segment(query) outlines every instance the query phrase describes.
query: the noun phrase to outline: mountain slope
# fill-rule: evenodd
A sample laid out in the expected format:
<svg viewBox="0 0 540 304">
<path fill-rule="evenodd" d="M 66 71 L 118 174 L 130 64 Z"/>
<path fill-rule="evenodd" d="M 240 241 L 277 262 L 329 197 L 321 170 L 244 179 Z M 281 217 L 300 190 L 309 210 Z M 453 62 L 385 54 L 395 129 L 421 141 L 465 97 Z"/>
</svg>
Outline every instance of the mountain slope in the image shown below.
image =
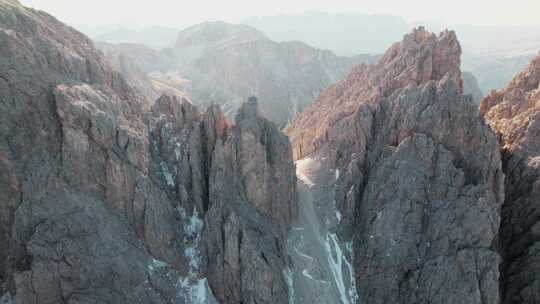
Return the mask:
<svg viewBox="0 0 540 304">
<path fill-rule="evenodd" d="M 0 0 L 0 201 L 0 301 L 12 299 L 16 303 L 239 303 L 286 303 L 289 290 L 283 274 L 287 266 L 286 237 L 296 207 L 296 184 L 290 144 L 286 136 L 258 113 L 256 99 L 250 99 L 238 114 L 234 125 L 230 124 L 216 105 L 202 113 L 188 101 L 165 95 L 152 102 L 133 89 L 113 70 L 88 38 L 43 12 L 23 7 L 15 1 Z"/>
<path fill-rule="evenodd" d="M 329 221 L 329 229 L 337 232 L 344 248 L 352 247 L 352 257 L 359 301 L 365 303 L 495 303 L 499 300 L 498 277 L 499 254 L 491 247 L 498 233 L 499 211 L 504 195 L 499 149 L 496 137 L 482 121 L 471 98 L 464 95 L 460 67 L 461 48 L 454 33 L 446 31 L 437 36 L 419 28 L 391 47 L 377 64 L 356 66 L 347 77 L 321 94 L 316 102 L 297 117 L 286 130 L 292 142 L 296 161 L 316 163 L 311 169 L 313 185 L 311 189 L 321 211 L 322 223 Z M 325 207 L 335 205 L 337 210 L 324 212 Z"/>
<path fill-rule="evenodd" d="M 481 102 L 481 112 L 492 128 L 500 134 L 504 159 L 503 166 L 507 179 L 505 184 L 506 196 L 502 211 L 502 221 L 500 231 L 500 245 L 503 258 L 501 281 L 502 303 L 537 303 L 540 299 L 539 292 L 540 277 L 538 273 L 540 265 L 540 256 L 536 249 L 539 243 L 537 235 L 538 215 L 540 208 L 540 163 L 540 56 L 537 56 L 526 69 L 514 78 L 505 88 L 498 92 L 494 91 Z"/>
</svg>

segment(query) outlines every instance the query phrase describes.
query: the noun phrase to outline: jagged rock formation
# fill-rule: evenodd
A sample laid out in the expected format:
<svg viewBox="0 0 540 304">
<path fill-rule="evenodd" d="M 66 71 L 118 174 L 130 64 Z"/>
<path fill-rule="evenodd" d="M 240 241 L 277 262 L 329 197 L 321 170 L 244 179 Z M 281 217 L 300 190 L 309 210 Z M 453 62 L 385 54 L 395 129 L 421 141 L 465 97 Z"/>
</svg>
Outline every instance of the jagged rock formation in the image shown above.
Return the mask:
<svg viewBox="0 0 540 304">
<path fill-rule="evenodd" d="M 232 117 L 236 111 L 249 96 L 258 96 L 261 112 L 280 127 L 284 126 L 299 112 L 311 103 L 321 91 L 340 79 L 357 63 L 373 60 L 372 56 L 339 57 L 328 51 L 313 48 L 299 41 L 277 43 L 269 39 L 260 32 L 246 25 L 237 25 L 220 22 L 208 22 L 188 28 L 180 33 L 174 48 L 155 51 L 133 45 L 133 50 L 126 44 L 120 46 L 118 51 L 134 62 L 142 62 L 142 69 L 147 72 L 156 86 L 169 92 L 174 88 L 184 93 L 197 103 L 207 105 L 213 103 L 220 104 L 227 116 Z"/>
<path fill-rule="evenodd" d="M 540 256 L 537 249 L 540 244 L 538 232 L 540 205 L 540 64 L 540 56 L 537 56 L 525 70 L 514 78 L 503 90 L 491 92 L 481 103 L 480 111 L 490 126 L 500 134 L 503 158 L 503 166 L 506 177 L 505 187 L 506 191 L 506 197 L 502 211 L 502 219 L 500 231 L 500 247 L 503 258 L 503 263 L 501 269 L 501 285 L 502 303 L 538 303 L 540 299 Z"/>
<path fill-rule="evenodd" d="M 214 106 L 202 113 L 188 101 L 166 96 L 152 102 L 133 90 L 119 74 L 113 71 L 88 38 L 43 12 L 26 8 L 14 1 L 0 0 L 0 202 L 0 299 L 12 298 L 18 303 L 215 303 L 214 295 L 222 303 L 285 303 L 288 291 L 283 274 L 286 264 L 285 239 L 295 207 L 295 179 L 290 144 L 274 125 L 258 115 L 256 101 L 251 99 L 240 112 L 234 126 L 228 123 L 218 106 Z"/>
<path fill-rule="evenodd" d="M 484 96 L 484 94 L 480 88 L 478 82 L 477 78 L 470 72 L 463 72 L 462 75 L 463 83 L 464 85 L 463 89 L 465 94 L 469 94 L 472 95 L 473 101 L 478 104 L 480 103 Z"/>
<path fill-rule="evenodd" d="M 260 16 L 248 18 L 242 22 L 263 32 L 271 39 L 277 41 L 301 40 L 316 48 L 328 49 L 338 55 L 349 55 L 363 53 L 382 53 L 394 42 L 410 31 L 412 25 L 398 16 L 375 15 L 350 12 L 344 13 L 329 14 L 324 12 L 308 12 L 301 14 L 291 14 L 271 16 Z M 478 80 L 480 89 L 484 92 L 488 92 L 494 89 L 501 89 L 518 73 L 523 70 L 535 56 L 540 46 L 540 32 L 537 26 L 519 26 L 453 25 L 463 49 L 462 68 L 473 73 Z M 439 31 L 449 26 L 448 24 L 425 20 L 416 24 L 423 25 L 433 31 Z"/>
<path fill-rule="evenodd" d="M 211 206 L 206 218 L 205 243 L 209 282 L 217 297 L 223 303 L 287 303 L 288 289 L 282 273 L 286 266 L 285 242 L 287 233 L 294 215 L 296 198 L 295 187 L 296 183 L 291 148 L 286 136 L 278 132 L 273 123 L 257 118 L 257 103 L 252 99 L 240 109 L 236 117 L 236 125 L 232 132 L 231 139 L 216 147 L 213 154 L 215 164 L 210 175 L 210 194 Z"/>
<path fill-rule="evenodd" d="M 323 92 L 316 102 L 297 117 L 286 130 L 293 144 L 294 159 L 317 159 L 325 171 L 336 169 L 336 176 L 330 173 L 324 184 L 336 187 L 334 195 L 339 212 L 337 229 L 342 242 L 353 241 L 354 268 L 360 303 L 498 303 L 499 255 L 493 247 L 499 227 L 499 213 L 504 194 L 499 147 L 495 136 L 479 117 L 478 111 L 469 96 L 464 96 L 460 67 L 461 48 L 453 32 L 446 31 L 437 36 L 420 28 L 405 36 L 402 42 L 394 44 L 376 65 L 358 65 L 345 79 Z"/>
</svg>

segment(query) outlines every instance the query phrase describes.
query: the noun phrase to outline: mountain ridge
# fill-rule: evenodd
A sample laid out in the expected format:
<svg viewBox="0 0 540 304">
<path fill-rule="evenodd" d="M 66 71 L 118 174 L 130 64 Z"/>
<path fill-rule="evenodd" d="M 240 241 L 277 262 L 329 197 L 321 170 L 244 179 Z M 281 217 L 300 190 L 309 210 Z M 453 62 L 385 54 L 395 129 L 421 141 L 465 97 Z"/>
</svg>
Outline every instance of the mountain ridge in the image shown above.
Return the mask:
<svg viewBox="0 0 540 304">
<path fill-rule="evenodd" d="M 258 97 L 262 113 L 280 127 L 285 126 L 296 112 L 300 111 L 326 87 L 339 79 L 355 64 L 365 61 L 374 61 L 375 57 L 361 55 L 349 58 L 336 56 L 329 51 L 312 48 L 306 44 L 298 41 L 278 43 L 269 39 L 259 31 L 245 25 L 231 24 L 220 22 L 208 22 L 193 26 L 179 33 L 175 48 L 160 51 L 144 50 L 139 46 L 119 45 L 117 51 L 132 62 L 141 62 L 141 69 L 146 72 L 153 82 L 159 86 L 173 88 L 182 92 L 196 103 L 207 106 L 213 103 L 221 104 L 229 118 L 240 106 L 242 101 L 253 95 Z M 193 38 L 195 31 L 197 36 Z"/>
<path fill-rule="evenodd" d="M 538 243 L 535 233 L 538 222 L 536 215 L 539 209 L 538 194 L 540 190 L 539 185 L 540 168 L 538 160 L 540 159 L 540 140 L 538 136 L 540 128 L 540 54 L 531 61 L 527 68 L 517 75 L 506 87 L 499 91 L 493 91 L 482 100 L 480 107 L 480 111 L 484 118 L 499 135 L 503 156 L 503 167 L 506 178 L 505 188 L 506 198 L 502 208 L 502 217 L 499 246 L 503 259 L 501 267 L 501 285 L 502 303 L 534 303 L 539 301 L 537 284 L 540 280 L 538 273 L 540 258 L 534 250 Z"/>
<path fill-rule="evenodd" d="M 445 31 L 437 36 L 419 27 L 391 47 L 377 64 L 357 66 L 345 79 L 323 92 L 315 103 L 299 115 L 285 131 L 290 137 L 296 162 L 319 164 L 311 169 L 312 181 L 316 181 L 311 190 L 320 209 L 334 201 L 336 211 L 324 213 L 321 222 L 337 223 L 327 227 L 338 235 L 339 242 L 352 248 L 352 258 L 359 301 L 363 303 L 414 303 L 425 302 L 444 303 L 498 303 L 499 254 L 492 246 L 498 234 L 499 212 L 504 195 L 501 159 L 497 138 L 488 126 L 484 124 L 471 97 L 464 95 L 460 67 L 461 48 L 454 32 Z M 464 269 L 476 269 L 472 273 Z"/>
</svg>

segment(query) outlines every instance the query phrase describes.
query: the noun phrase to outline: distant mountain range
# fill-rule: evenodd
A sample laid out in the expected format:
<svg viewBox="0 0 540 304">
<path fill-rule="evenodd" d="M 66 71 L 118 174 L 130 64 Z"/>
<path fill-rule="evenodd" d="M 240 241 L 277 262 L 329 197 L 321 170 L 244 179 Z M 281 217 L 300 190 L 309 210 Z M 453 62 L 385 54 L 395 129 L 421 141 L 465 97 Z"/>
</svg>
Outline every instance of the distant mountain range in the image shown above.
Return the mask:
<svg viewBox="0 0 540 304">
<path fill-rule="evenodd" d="M 247 18 L 244 22 L 260 30 L 276 41 L 291 40 L 302 40 L 316 47 L 329 49 L 339 55 L 347 55 L 361 53 L 380 53 L 389 47 L 393 41 L 399 40 L 414 27 L 424 25 L 432 31 L 440 31 L 446 28 L 455 30 L 463 48 L 462 69 L 471 72 L 477 77 L 481 90 L 485 92 L 501 88 L 512 79 L 514 75 L 521 71 L 540 50 L 540 27 L 510 27 L 459 25 L 447 25 L 432 21 L 409 24 L 400 16 L 382 15 L 370 15 L 358 13 L 336 14 L 331 14 L 320 12 L 310 12 L 305 14 L 258 17 Z"/>
<path fill-rule="evenodd" d="M 117 44 L 120 43 L 131 43 L 142 44 L 155 49 L 163 48 L 172 46 L 172 45 L 176 38 L 180 29 L 166 27 L 156 26 L 133 29 L 117 26 L 87 27 L 83 26 L 78 29 L 93 39 L 97 41 Z"/>
<path fill-rule="evenodd" d="M 486 93 L 494 89 L 500 89 L 516 74 L 523 69 L 540 50 L 540 27 L 510 27 L 459 25 L 447 25 L 434 21 L 408 23 L 402 17 L 390 15 L 373 15 L 358 13 L 331 14 L 322 12 L 308 12 L 303 14 L 253 17 L 245 19 L 243 23 L 259 30 L 270 39 L 278 42 L 300 40 L 316 48 L 327 49 L 338 55 L 349 56 L 360 54 L 379 54 L 391 46 L 392 42 L 399 40 L 414 27 L 424 24 L 429 30 L 438 31 L 448 28 L 455 30 L 463 48 L 462 69 L 471 72 L 476 76 L 480 89 Z M 138 43 L 156 49 L 174 46 L 179 30 L 162 27 L 152 27 L 133 30 L 120 27 L 110 27 L 92 28 L 84 27 L 80 29 L 95 40 L 111 43 Z"/>
<path fill-rule="evenodd" d="M 123 74 L 129 82 L 150 97 L 155 97 L 145 78 L 150 78 L 154 91 L 187 97 L 197 104 L 207 105 L 215 103 L 220 105 L 227 116 L 231 117 L 246 99 L 251 96 L 258 96 L 261 112 L 280 127 L 284 127 L 296 114 L 310 104 L 320 92 L 346 75 L 353 66 L 362 63 L 374 63 L 378 57 L 369 55 L 346 56 L 338 56 L 328 50 L 314 48 L 300 41 L 276 42 L 254 28 L 246 25 L 221 22 L 207 22 L 185 29 L 177 34 L 177 39 L 173 47 L 157 50 L 138 44 L 98 44 L 115 69 Z"/>
<path fill-rule="evenodd" d="M 285 15 L 248 18 L 243 22 L 265 33 L 271 39 L 278 41 L 300 40 L 319 48 L 329 49 L 340 55 L 352 55 L 360 53 L 382 53 L 394 42 L 400 40 L 404 34 L 410 31 L 411 27 L 404 19 L 398 16 L 386 15 L 371 15 L 355 13 L 330 14 L 322 12 L 309 12 L 304 14 L 294 15 Z"/>
</svg>

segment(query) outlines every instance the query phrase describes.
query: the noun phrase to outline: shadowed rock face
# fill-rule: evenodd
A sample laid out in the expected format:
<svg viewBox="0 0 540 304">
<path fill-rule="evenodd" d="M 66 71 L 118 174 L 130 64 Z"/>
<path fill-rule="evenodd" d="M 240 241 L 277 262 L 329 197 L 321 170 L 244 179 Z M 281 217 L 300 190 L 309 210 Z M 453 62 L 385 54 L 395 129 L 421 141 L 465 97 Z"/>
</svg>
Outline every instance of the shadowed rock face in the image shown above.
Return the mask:
<svg viewBox="0 0 540 304">
<path fill-rule="evenodd" d="M 213 155 L 213 164 L 210 176 L 210 205 L 205 222 L 207 227 L 204 233 L 209 282 L 217 298 L 224 303 L 287 303 L 288 296 L 287 285 L 283 276 L 286 263 L 285 240 L 295 211 L 296 193 L 296 180 L 290 145 L 287 138 L 276 129 L 273 123 L 258 117 L 256 99 L 250 99 L 239 111 L 236 117 L 236 124 L 229 139 L 216 145 Z"/>
<path fill-rule="evenodd" d="M 460 62 L 461 49 L 453 32 L 443 32 L 438 37 L 420 28 L 405 36 L 403 41 L 392 46 L 376 65 L 359 65 L 345 79 L 321 94 L 318 100 L 295 119 L 286 130 L 292 140 L 294 159 L 315 158 L 338 170 L 336 182 L 333 177 L 323 183 L 336 186 L 334 197 L 341 214 L 337 229 L 343 242 L 354 240 L 354 270 L 356 274 L 358 293 L 361 303 L 494 303 L 498 301 L 499 256 L 493 246 L 499 227 L 499 213 L 503 198 L 503 177 L 497 138 L 480 118 L 471 98 L 463 95 Z"/>
<path fill-rule="evenodd" d="M 484 95 L 484 94 L 480 88 L 479 85 L 478 81 L 474 74 L 470 72 L 463 72 L 462 75 L 464 86 L 464 93 L 472 95 L 473 100 L 474 102 L 479 104 L 482 99 L 483 99 Z"/>
<path fill-rule="evenodd" d="M 483 100 L 480 107 L 481 113 L 493 129 L 499 133 L 504 157 L 503 166 L 507 178 L 505 183 L 506 197 L 502 211 L 502 221 L 500 231 L 500 249 L 503 257 L 501 287 L 502 303 L 536 303 L 540 301 L 540 256 L 536 248 L 540 245 L 537 231 L 540 208 L 540 63 L 540 56 L 535 58 L 527 68 L 517 76 L 501 91 L 494 91 Z"/>
<path fill-rule="evenodd" d="M 0 1 L 0 211 L 0 300 L 10 296 L 18 303 L 216 303 L 214 296 L 223 303 L 284 303 L 287 296 L 287 286 L 282 274 L 287 260 L 284 253 L 286 235 L 295 209 L 296 187 L 290 144 L 274 125 L 258 115 L 256 99 L 250 100 L 238 114 L 236 125 L 230 125 L 217 105 L 210 107 L 203 113 L 187 101 L 164 95 L 153 103 L 137 93 L 106 64 L 101 54 L 86 37 L 43 12 L 25 8 L 13 1 Z"/>
</svg>

